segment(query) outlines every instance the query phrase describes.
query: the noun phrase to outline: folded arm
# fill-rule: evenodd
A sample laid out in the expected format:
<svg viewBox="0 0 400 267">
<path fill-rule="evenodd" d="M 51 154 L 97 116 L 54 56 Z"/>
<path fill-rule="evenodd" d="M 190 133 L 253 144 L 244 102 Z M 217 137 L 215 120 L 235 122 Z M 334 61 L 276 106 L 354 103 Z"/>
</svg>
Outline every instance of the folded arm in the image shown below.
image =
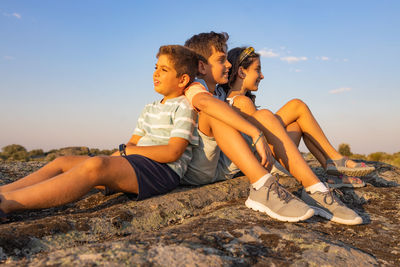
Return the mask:
<svg viewBox="0 0 400 267">
<path fill-rule="evenodd" d="M 257 143 L 256 148 L 261 158 L 262 166 L 267 162 L 267 155 L 266 151 L 270 151 L 266 141 L 265 137 L 260 138 L 259 137 L 262 132 L 256 127 L 251 123 L 249 122 L 235 111 L 226 103 L 222 101 L 215 98 L 207 93 L 198 93 L 193 97 L 192 101 L 192 105 L 199 110 L 207 114 L 212 117 L 221 121 L 235 129 L 248 135 L 252 137 L 253 143 L 259 138 Z"/>
<path fill-rule="evenodd" d="M 171 137 L 167 145 L 143 146 L 137 146 L 137 143 L 141 137 L 137 135 L 133 135 L 129 141 L 126 145 L 126 155 L 136 154 L 144 156 L 158 162 L 162 163 L 166 163 L 173 162 L 177 160 L 181 157 L 187 146 L 189 142 L 186 139 L 177 137 Z M 118 151 L 112 155 L 115 156 L 120 156 Z"/>
</svg>

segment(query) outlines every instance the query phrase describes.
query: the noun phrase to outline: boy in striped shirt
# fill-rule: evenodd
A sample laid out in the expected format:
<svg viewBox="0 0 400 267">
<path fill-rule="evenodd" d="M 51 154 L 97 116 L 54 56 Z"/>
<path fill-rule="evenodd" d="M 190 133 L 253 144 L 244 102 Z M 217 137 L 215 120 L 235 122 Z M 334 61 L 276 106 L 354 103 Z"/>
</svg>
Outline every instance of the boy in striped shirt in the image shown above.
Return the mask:
<svg viewBox="0 0 400 267">
<path fill-rule="evenodd" d="M 138 200 L 165 193 L 170 191 L 177 187 L 191 159 L 192 151 L 192 145 L 198 145 L 194 110 L 183 95 L 185 89 L 193 80 L 198 70 L 198 57 L 194 52 L 187 48 L 177 45 L 161 46 L 157 55 L 158 60 L 153 76 L 155 90 L 163 96 L 162 100 L 146 105 L 139 118 L 133 135 L 127 144 L 120 146 L 121 156 L 65 156 L 56 159 L 37 171 L 13 183 L 0 187 L 0 217 L 14 211 L 32 209 L 47 208 L 64 204 L 77 200 L 95 187 L 105 187 L 111 190 L 136 194 Z"/>
</svg>

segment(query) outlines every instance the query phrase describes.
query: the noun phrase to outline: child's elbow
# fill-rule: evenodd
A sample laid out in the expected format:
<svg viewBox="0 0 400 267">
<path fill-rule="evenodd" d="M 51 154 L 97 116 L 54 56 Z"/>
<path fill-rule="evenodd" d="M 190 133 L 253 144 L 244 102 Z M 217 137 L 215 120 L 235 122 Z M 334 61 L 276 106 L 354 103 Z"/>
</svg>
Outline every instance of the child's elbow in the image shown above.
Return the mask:
<svg viewBox="0 0 400 267">
<path fill-rule="evenodd" d="M 171 149 L 169 156 L 169 162 L 173 162 L 178 160 L 182 155 L 184 153 L 185 149 L 179 148 L 175 148 Z"/>
<path fill-rule="evenodd" d="M 170 162 L 172 162 L 176 161 L 182 156 L 183 152 L 184 151 L 173 151 L 170 155 Z"/>
<path fill-rule="evenodd" d="M 193 97 L 192 103 L 194 107 L 201 111 L 207 108 L 210 102 L 210 98 L 212 98 L 209 94 L 203 93 L 199 93 Z"/>
</svg>

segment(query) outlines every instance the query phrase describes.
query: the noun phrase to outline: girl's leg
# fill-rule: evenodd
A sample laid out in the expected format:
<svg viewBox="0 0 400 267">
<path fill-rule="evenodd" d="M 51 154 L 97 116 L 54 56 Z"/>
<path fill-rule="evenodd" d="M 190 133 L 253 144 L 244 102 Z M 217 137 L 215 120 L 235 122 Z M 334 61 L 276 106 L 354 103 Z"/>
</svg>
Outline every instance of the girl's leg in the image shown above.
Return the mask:
<svg viewBox="0 0 400 267">
<path fill-rule="evenodd" d="M 51 178 L 62 173 L 66 172 L 77 165 L 80 164 L 89 158 L 89 156 L 65 156 L 57 158 L 33 173 L 26 176 L 14 182 L 0 187 L 0 193 L 14 191 L 43 181 Z"/>
<path fill-rule="evenodd" d="M 308 187 L 320 182 L 320 181 L 315 175 L 309 167 L 300 153 L 297 147 L 274 114 L 268 110 L 257 110 L 249 120 L 256 126 L 263 131 L 274 154 L 281 164 L 283 164 L 293 176 L 301 182 L 304 187 Z M 291 135 L 295 137 L 297 134 L 292 130 Z M 299 139 L 297 135 L 296 139 Z"/>
<path fill-rule="evenodd" d="M 106 186 L 113 190 L 134 193 L 138 193 L 138 186 L 135 172 L 127 160 L 121 157 L 93 157 L 65 172 L 54 177 L 21 189 L 14 191 L 0 194 L 0 208 L 3 212 L 8 213 L 19 210 L 48 208 L 65 204 L 74 201 L 78 199 L 87 193 L 94 187 L 98 185 Z"/>
<path fill-rule="evenodd" d="M 316 147 L 324 157 L 321 163 L 324 167 L 326 159 L 330 158 L 335 160 L 343 157 L 330 143 L 316 120 L 311 112 L 305 103 L 298 99 L 293 99 L 283 106 L 276 114 L 278 118 L 285 127 L 289 125 L 294 122 L 296 122 L 300 128 L 303 134 L 304 140 L 309 139 L 304 142 L 313 143 L 315 149 Z M 348 161 L 349 167 L 354 167 L 355 162 L 351 161 Z M 316 151 L 314 148 L 314 153 Z M 316 156 L 318 160 L 319 157 Z"/>
<path fill-rule="evenodd" d="M 239 132 L 224 123 L 205 114 L 200 114 L 199 119 L 199 129 L 208 136 L 214 136 L 220 148 L 232 162 L 234 162 L 239 169 L 247 176 L 251 183 L 256 182 L 261 177 L 269 173 L 260 163 L 252 152 L 244 139 Z M 272 166 L 266 166 L 270 170 Z"/>
<path fill-rule="evenodd" d="M 299 146 L 302 136 L 304 142 L 306 146 L 309 150 L 321 164 L 325 169 L 326 167 L 326 159 L 324 155 L 314 144 L 307 136 L 303 136 L 303 134 L 300 127 L 297 122 L 294 122 L 286 126 L 286 130 L 289 136 L 293 141 L 297 147 Z"/>
</svg>

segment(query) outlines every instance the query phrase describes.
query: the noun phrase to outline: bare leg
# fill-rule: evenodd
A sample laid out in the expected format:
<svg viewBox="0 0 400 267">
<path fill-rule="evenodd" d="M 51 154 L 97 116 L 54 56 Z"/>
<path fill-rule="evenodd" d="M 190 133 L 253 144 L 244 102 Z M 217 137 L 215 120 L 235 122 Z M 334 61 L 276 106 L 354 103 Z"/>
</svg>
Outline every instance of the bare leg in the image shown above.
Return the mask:
<svg viewBox="0 0 400 267">
<path fill-rule="evenodd" d="M 91 190 L 94 186 L 99 185 L 106 186 L 113 190 L 134 193 L 138 193 L 138 186 L 135 172 L 127 160 L 121 157 L 95 157 L 87 159 L 84 163 L 79 164 L 68 171 L 39 183 L 11 192 L 6 192 L 0 195 L 0 208 L 3 212 L 7 213 L 19 210 L 47 208 L 62 205 L 77 200 Z"/>
<path fill-rule="evenodd" d="M 300 141 L 302 137 L 305 144 L 309 150 L 321 164 L 325 169 L 326 167 L 326 160 L 325 156 L 314 144 L 307 136 L 303 136 L 303 134 L 300 127 L 297 122 L 293 122 L 286 127 L 286 130 L 289 136 L 293 141 L 298 148 Z"/>
<path fill-rule="evenodd" d="M 235 165 L 247 176 L 251 183 L 253 183 L 263 176 L 269 173 L 260 163 L 252 152 L 244 139 L 238 131 L 220 121 L 213 118 L 205 114 L 200 114 L 199 121 L 199 129 L 205 134 L 209 136 L 214 136 L 220 148 Z M 267 166 L 270 170 L 273 166 Z"/>
<path fill-rule="evenodd" d="M 29 186 L 36 184 L 60 174 L 66 172 L 77 165 L 82 163 L 90 157 L 88 156 L 64 156 L 56 159 L 52 161 L 40 169 L 29 175 L 14 182 L 0 187 L 0 192 L 8 192 L 13 191 Z"/>
<path fill-rule="evenodd" d="M 313 143 L 314 147 L 318 149 L 321 152 L 319 153 L 324 155 L 324 160 L 320 160 L 320 156 L 315 155 L 320 162 L 325 167 L 326 163 L 326 159 L 330 158 L 333 159 L 339 159 L 343 157 L 330 143 L 316 120 L 311 112 L 305 103 L 298 99 L 295 99 L 290 101 L 281 108 L 276 114 L 281 122 L 285 127 L 294 122 L 297 122 L 302 132 L 304 140 L 308 139 L 308 141 Z M 354 167 L 355 162 L 351 161 L 348 161 L 348 167 Z M 309 150 L 313 153 L 313 151 Z"/>
<path fill-rule="evenodd" d="M 274 154 L 281 164 L 283 164 L 295 178 L 301 182 L 304 187 L 308 187 L 321 181 L 316 176 L 309 167 L 300 153 L 297 147 L 273 113 L 268 110 L 258 110 L 248 119 L 264 132 L 268 142 L 269 143 Z M 296 133 L 292 131 L 292 135 L 295 137 Z"/>
</svg>

